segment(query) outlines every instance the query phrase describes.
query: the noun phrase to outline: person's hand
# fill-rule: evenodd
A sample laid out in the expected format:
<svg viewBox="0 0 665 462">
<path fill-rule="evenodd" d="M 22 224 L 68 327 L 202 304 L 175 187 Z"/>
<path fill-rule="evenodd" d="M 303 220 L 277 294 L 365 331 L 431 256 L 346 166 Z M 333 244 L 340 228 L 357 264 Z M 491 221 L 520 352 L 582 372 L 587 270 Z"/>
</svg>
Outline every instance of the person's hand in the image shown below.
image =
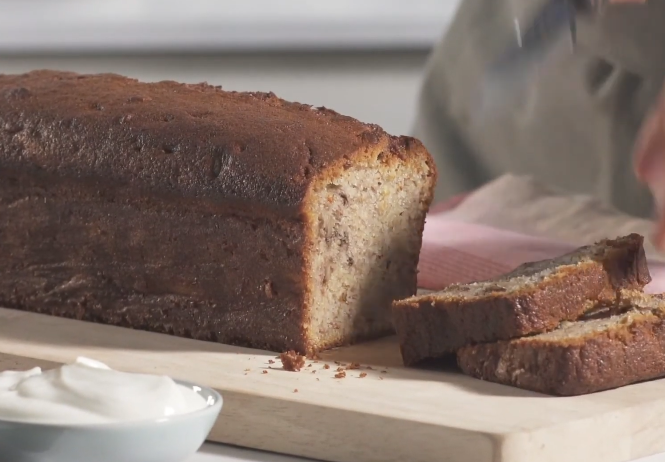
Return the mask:
<svg viewBox="0 0 665 462">
<path fill-rule="evenodd" d="M 663 91 L 655 107 L 647 117 L 640 131 L 634 150 L 634 166 L 637 177 L 649 187 L 655 200 L 657 217 L 657 226 L 653 237 L 654 243 L 660 250 L 665 250 L 665 91 Z"/>
</svg>

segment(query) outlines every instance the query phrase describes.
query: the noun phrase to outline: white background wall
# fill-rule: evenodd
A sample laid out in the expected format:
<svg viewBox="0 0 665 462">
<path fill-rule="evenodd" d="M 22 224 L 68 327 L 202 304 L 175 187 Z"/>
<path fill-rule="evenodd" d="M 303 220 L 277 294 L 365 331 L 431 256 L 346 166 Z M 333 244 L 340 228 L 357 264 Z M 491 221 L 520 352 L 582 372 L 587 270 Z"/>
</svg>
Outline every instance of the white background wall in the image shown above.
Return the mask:
<svg viewBox="0 0 665 462">
<path fill-rule="evenodd" d="M 138 50 L 215 51 L 233 51 L 289 49 L 293 50 L 330 49 L 388 48 L 399 49 L 431 46 L 457 6 L 458 0 L 159 0 L 0 0 L 0 51 L 21 51 L 38 49 L 50 51 L 92 50 L 97 51 L 111 50 L 134 51 Z"/>
<path fill-rule="evenodd" d="M 459 0 L 59 0 L 0 0 L 0 73 L 17 73 L 40 68 L 67 70 L 86 73 L 113 72 L 151 81 L 166 79 L 192 83 L 204 81 L 232 90 L 271 91 L 286 99 L 331 108 L 364 121 L 378 124 L 393 134 L 409 134 L 428 51 L 439 38 L 454 14 Z"/>
</svg>

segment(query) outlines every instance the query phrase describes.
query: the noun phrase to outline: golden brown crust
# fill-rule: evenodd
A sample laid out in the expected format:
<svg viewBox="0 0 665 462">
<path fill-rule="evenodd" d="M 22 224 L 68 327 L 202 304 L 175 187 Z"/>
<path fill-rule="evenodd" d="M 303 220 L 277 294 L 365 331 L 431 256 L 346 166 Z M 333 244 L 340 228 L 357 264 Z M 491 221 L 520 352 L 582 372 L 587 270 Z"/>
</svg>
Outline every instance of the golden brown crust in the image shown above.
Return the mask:
<svg viewBox="0 0 665 462">
<path fill-rule="evenodd" d="M 589 307 L 588 301 L 616 298 L 618 290 L 639 290 L 651 281 L 646 262 L 642 236 L 631 235 L 614 241 L 605 241 L 600 244 L 611 250 L 602 261 L 591 260 L 572 267 L 558 270 L 556 274 L 527 289 L 508 292 L 496 292 L 486 297 L 469 297 L 445 298 L 437 294 L 420 296 L 393 303 L 393 317 L 405 365 L 413 365 L 421 361 L 447 355 L 466 345 L 508 339 L 555 329 L 562 321 L 578 319 Z"/>
<path fill-rule="evenodd" d="M 665 376 L 665 312 L 658 310 L 632 316 L 628 320 L 618 321 L 609 328 L 588 336 L 565 339 L 540 340 L 536 337 L 464 347 L 458 351 L 457 358 L 462 371 L 476 378 L 552 395 L 569 396 L 585 394 L 619 387 L 638 382 Z"/>
<path fill-rule="evenodd" d="M 304 353 L 310 347 L 301 327 L 305 301 L 303 294 L 304 225 L 294 220 L 272 220 L 240 216 L 203 213 L 173 200 L 148 199 L 129 189 L 114 194 L 110 187 L 97 187 L 62 178 L 0 168 L 0 255 L 0 306 L 199 339 L 280 351 L 294 349 Z"/>
<path fill-rule="evenodd" d="M 306 331 L 310 283 L 306 270 L 314 249 L 313 222 L 308 193 L 314 183 L 380 153 L 389 162 L 401 162 L 407 167 L 426 163 L 435 177 L 433 161 L 419 141 L 406 137 L 391 137 L 375 125 L 367 125 L 324 108 L 286 102 L 271 94 L 226 92 L 206 84 L 188 85 L 171 82 L 147 84 L 115 75 L 82 75 L 50 71 L 37 71 L 22 75 L 0 75 L 0 254 L 0 306 L 278 351 L 293 349 L 301 353 L 332 345 L 314 345 Z M 403 294 L 415 292 L 415 277 L 402 280 Z M 423 189 L 433 190 L 433 181 Z"/>
</svg>

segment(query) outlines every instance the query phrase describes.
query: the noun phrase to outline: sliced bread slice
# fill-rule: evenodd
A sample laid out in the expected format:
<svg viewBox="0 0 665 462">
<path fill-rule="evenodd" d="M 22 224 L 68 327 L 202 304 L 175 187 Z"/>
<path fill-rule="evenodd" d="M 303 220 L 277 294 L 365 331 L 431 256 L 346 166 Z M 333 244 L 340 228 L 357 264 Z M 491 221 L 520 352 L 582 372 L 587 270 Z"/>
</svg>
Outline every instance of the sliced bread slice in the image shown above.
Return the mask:
<svg viewBox="0 0 665 462">
<path fill-rule="evenodd" d="M 457 352 L 458 364 L 466 374 L 481 379 L 552 395 L 569 396 L 591 393 L 665 376 L 665 302 L 662 296 L 636 296 L 617 314 L 564 324 L 556 330 L 530 337 L 465 347 Z"/>
<path fill-rule="evenodd" d="M 600 300 L 614 301 L 620 290 L 640 290 L 651 281 L 643 246 L 643 237 L 635 234 L 612 240 L 605 240 L 551 260 L 524 264 L 502 277 L 489 281 L 451 286 L 442 291 L 410 298 L 393 303 L 393 321 L 399 340 L 404 363 L 408 366 L 426 359 L 441 357 L 469 344 L 506 340 L 555 329 L 563 321 L 575 321 Z"/>
</svg>

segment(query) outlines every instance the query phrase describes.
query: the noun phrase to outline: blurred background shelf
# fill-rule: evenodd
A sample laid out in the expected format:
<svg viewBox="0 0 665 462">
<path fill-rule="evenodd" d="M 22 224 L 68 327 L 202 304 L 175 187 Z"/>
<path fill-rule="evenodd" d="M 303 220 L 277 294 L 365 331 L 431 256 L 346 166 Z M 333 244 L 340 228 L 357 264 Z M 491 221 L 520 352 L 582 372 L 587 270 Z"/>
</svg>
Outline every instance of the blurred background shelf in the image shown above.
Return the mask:
<svg viewBox="0 0 665 462">
<path fill-rule="evenodd" d="M 0 0 L 0 52 L 9 53 L 62 52 L 140 52 L 171 51 L 182 52 L 294 50 L 427 49 L 436 41 L 457 5 L 456 0 L 152 0 Z"/>
<path fill-rule="evenodd" d="M 452 19 L 460 0 L 0 0 L 0 73 L 21 73 L 34 69 L 47 68 L 85 73 L 114 72 L 147 81 L 168 80 L 196 83 L 204 81 L 236 91 L 272 91 L 282 98 L 330 108 L 364 121 L 378 124 L 393 134 L 407 134 L 411 131 L 420 87 L 429 52 Z"/>
</svg>

